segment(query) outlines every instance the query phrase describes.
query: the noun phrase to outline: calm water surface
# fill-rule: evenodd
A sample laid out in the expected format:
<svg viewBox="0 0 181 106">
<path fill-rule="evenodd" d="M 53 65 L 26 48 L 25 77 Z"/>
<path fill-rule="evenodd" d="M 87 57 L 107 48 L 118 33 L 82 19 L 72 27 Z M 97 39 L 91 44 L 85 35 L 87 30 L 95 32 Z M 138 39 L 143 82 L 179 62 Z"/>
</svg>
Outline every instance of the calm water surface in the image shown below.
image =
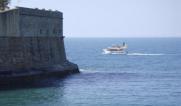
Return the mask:
<svg viewBox="0 0 181 106">
<path fill-rule="evenodd" d="M 179 38 L 127 38 L 123 39 L 109 38 L 66 38 L 65 42 L 67 55 L 68 59 L 73 62 L 78 64 L 80 68 L 81 73 L 74 75 L 61 79 L 55 79 L 47 80 L 39 82 L 33 84 L 6 90 L 0 90 L 0 106 L 101 106 L 99 105 L 108 106 L 181 106 L 181 39 Z M 110 55 L 102 53 L 102 49 L 112 45 L 113 44 L 120 44 L 125 41 L 128 45 L 128 55 Z"/>
</svg>

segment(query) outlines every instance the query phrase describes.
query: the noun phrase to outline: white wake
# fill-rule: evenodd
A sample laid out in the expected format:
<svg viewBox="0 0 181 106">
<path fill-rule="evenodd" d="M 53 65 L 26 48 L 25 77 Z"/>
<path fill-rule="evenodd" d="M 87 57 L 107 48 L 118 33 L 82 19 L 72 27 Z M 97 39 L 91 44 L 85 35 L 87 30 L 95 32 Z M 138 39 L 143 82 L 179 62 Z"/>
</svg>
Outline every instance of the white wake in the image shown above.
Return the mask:
<svg viewBox="0 0 181 106">
<path fill-rule="evenodd" d="M 160 53 L 129 53 L 126 55 L 135 56 L 159 56 L 164 55 L 166 54 Z"/>
<path fill-rule="evenodd" d="M 123 55 L 136 56 L 158 56 L 165 55 L 167 54 L 159 53 L 107 53 L 103 52 L 101 53 L 105 55 L 108 54 L 119 55 Z"/>
</svg>

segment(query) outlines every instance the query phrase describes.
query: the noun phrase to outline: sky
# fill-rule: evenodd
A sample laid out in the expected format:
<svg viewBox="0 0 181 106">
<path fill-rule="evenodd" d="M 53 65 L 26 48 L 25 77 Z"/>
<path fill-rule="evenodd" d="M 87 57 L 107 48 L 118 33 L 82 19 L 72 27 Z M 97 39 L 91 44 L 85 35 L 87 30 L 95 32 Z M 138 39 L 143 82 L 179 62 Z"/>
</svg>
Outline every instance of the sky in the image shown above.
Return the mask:
<svg viewBox="0 0 181 106">
<path fill-rule="evenodd" d="M 42 8 L 56 10 L 63 12 L 64 16 L 64 36 L 69 37 L 181 37 L 181 0 L 12 0 L 11 7 L 18 6 L 26 7 L 44 9 Z"/>
</svg>

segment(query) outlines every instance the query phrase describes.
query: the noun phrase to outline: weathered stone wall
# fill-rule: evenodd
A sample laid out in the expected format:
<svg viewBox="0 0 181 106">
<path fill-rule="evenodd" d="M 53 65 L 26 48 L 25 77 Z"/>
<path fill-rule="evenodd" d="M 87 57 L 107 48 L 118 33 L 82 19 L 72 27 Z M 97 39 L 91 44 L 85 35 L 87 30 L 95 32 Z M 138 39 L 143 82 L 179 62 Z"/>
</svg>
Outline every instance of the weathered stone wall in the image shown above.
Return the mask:
<svg viewBox="0 0 181 106">
<path fill-rule="evenodd" d="M 59 37 L 20 37 L 22 38 L 16 37 L 0 37 L 0 70 L 13 70 L 16 66 L 16 70 L 21 69 L 37 69 L 51 66 L 61 64 L 66 61 L 65 55 L 64 52 L 64 45 L 62 39 Z"/>
<path fill-rule="evenodd" d="M 2 12 L 0 12 L 0 36 L 55 36 L 59 37 L 63 36 L 63 31 L 62 27 L 63 23 L 62 18 L 63 20 L 63 15 L 61 12 L 53 11 L 47 11 L 43 10 L 33 9 L 19 7 L 15 9 Z"/>
<path fill-rule="evenodd" d="M 20 35 L 23 36 L 56 36 L 58 37 L 63 36 L 62 25 L 62 19 L 63 17 L 61 12 L 56 12 L 41 10 L 35 9 L 35 10 L 24 8 L 19 8 L 20 14 Z"/>
<path fill-rule="evenodd" d="M 2 12 L 0 14 L 1 14 L 0 19 L 0 36 L 19 36 L 19 11 L 16 9 L 14 9 L 14 10 Z"/>
<path fill-rule="evenodd" d="M 0 36 L 6 36 L 6 25 L 5 22 L 6 24 L 5 15 L 4 13 L 0 13 Z"/>
<path fill-rule="evenodd" d="M 20 70 L 35 69 L 39 69 L 65 63 L 66 59 L 64 44 L 63 39 L 63 29 L 62 27 L 63 21 L 62 13 L 60 12 L 55 12 L 42 10 L 23 8 L 18 8 L 16 9 L 7 11 L 7 12 L 0 13 L 0 71 L 13 70 L 17 71 Z"/>
<path fill-rule="evenodd" d="M 4 35 L 3 26 L 3 16 L 4 15 L 0 14 L 0 36 Z"/>
</svg>

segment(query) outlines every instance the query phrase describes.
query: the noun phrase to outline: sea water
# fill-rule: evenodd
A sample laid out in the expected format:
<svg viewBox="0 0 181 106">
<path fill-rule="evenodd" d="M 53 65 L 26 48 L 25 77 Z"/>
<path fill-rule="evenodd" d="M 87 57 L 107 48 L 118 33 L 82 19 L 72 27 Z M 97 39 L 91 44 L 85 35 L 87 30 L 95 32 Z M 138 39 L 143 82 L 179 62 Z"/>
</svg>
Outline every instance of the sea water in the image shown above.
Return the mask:
<svg viewBox="0 0 181 106">
<path fill-rule="evenodd" d="M 181 38 L 65 38 L 65 46 L 68 59 L 73 62 L 78 64 L 81 72 L 82 73 L 69 76 L 64 78 L 58 79 L 51 79 L 36 83 L 31 85 L 8 89 L 0 90 L 0 106 L 181 106 Z M 106 48 L 115 44 L 122 44 L 124 41 L 128 46 L 128 55 L 112 54 L 104 54 L 102 49 Z"/>
</svg>

